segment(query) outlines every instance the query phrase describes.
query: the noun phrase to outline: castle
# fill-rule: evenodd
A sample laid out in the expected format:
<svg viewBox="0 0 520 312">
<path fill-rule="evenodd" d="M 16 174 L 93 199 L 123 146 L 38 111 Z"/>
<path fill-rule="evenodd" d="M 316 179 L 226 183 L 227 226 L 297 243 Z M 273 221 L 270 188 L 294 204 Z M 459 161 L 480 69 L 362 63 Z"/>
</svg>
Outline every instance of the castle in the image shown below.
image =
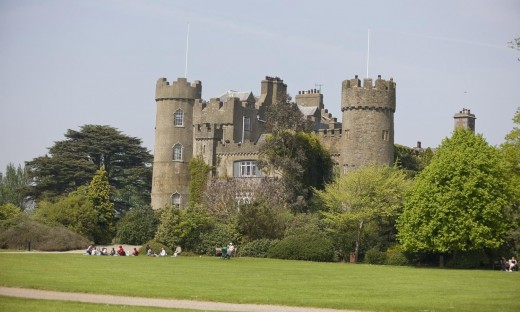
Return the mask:
<svg viewBox="0 0 520 312">
<path fill-rule="evenodd" d="M 207 102 L 202 100 L 202 85 L 200 81 L 188 82 L 186 78 L 179 78 L 170 84 L 164 77 L 157 80 L 155 98 L 157 104 L 152 189 L 152 208 L 157 209 L 167 205 L 175 205 L 181 207 L 186 203 L 188 196 L 189 173 L 188 164 L 193 157 L 201 156 L 204 161 L 215 168 L 214 178 L 249 178 L 262 176 L 262 171 L 257 165 L 259 147 L 265 136 L 264 126 L 266 109 L 271 105 L 282 105 L 287 94 L 287 85 L 279 77 L 266 77 L 261 82 L 261 91 L 258 97 L 251 92 L 228 91 L 217 98 L 212 98 Z M 343 81 L 341 102 L 342 122 L 338 122 L 325 108 L 320 90 L 313 89 L 299 92 L 295 97 L 295 101 L 303 115 L 312 122 L 313 128 L 323 144 L 328 148 L 335 164 L 342 175 L 356 167 L 371 164 L 392 164 L 394 156 L 394 113 L 396 108 L 395 83 L 392 79 L 384 81 L 379 75 L 375 82 L 370 78 L 365 78 L 362 82 L 356 75 L 355 78 Z"/>
</svg>

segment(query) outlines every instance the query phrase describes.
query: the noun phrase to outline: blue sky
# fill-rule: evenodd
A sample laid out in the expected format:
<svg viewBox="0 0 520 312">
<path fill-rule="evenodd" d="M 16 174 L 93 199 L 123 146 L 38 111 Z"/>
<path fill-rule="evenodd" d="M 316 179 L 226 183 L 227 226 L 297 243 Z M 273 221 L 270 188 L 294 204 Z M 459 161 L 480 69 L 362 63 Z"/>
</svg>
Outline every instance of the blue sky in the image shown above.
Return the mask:
<svg viewBox="0 0 520 312">
<path fill-rule="evenodd" d="M 453 130 L 453 114 L 467 107 L 477 116 L 476 129 L 493 145 L 501 144 L 505 135 L 513 128 L 512 117 L 519 106 L 520 72 L 520 52 L 507 47 L 507 42 L 520 35 L 520 2 L 515 0 L 483 1 L 438 1 L 286 1 L 266 0 L 253 2 L 239 1 L 114 1 L 106 0 L 72 1 L 60 0 L 34 1 L 0 0 L 0 171 L 4 173 L 7 163 L 21 164 L 45 153 L 69 129 L 76 129 L 85 124 L 100 124 L 113 126 L 130 136 L 141 138 L 144 146 L 153 152 L 155 117 L 154 86 L 158 78 L 165 77 L 170 81 L 185 75 L 186 37 L 189 23 L 189 49 L 187 79 L 202 81 L 204 99 L 208 100 L 228 90 L 251 91 L 258 96 L 261 81 L 266 75 L 281 77 L 287 84 L 290 95 L 321 85 L 326 108 L 340 119 L 341 82 L 357 75 L 364 79 L 367 71 L 368 30 L 370 29 L 370 47 L 368 71 L 370 77 L 393 78 L 397 85 L 397 109 L 395 115 L 395 143 L 410 146 L 421 140 L 423 146 L 437 147 Z"/>
</svg>

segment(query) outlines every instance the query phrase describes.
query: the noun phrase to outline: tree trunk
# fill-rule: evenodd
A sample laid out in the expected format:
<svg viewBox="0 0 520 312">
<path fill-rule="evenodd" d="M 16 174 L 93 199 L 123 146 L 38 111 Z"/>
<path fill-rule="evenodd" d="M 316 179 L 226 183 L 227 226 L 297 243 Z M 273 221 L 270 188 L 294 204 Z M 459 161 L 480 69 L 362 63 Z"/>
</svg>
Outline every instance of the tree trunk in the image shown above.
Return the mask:
<svg viewBox="0 0 520 312">
<path fill-rule="evenodd" d="M 363 220 L 361 220 L 359 226 L 357 233 L 356 241 L 355 246 L 355 252 L 354 250 L 355 257 L 355 261 L 357 262 L 359 254 L 359 250 L 361 238 L 362 229 L 364 224 Z"/>
</svg>

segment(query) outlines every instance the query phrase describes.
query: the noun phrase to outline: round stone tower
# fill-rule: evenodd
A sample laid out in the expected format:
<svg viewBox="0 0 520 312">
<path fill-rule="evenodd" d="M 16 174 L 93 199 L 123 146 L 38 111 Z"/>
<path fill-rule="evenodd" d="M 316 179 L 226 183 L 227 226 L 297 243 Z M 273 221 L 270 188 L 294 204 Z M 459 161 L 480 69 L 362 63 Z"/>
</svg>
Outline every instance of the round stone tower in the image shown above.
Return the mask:
<svg viewBox="0 0 520 312">
<path fill-rule="evenodd" d="M 193 154 L 193 110 L 195 102 L 201 99 L 202 86 L 200 81 L 196 81 L 192 84 L 188 83 L 186 78 L 179 78 L 170 85 L 165 78 L 160 78 L 156 85 L 156 106 L 157 104 L 155 135 L 151 204 L 153 209 L 158 209 L 168 205 L 176 205 L 182 207 L 186 204 L 188 196 L 189 171 L 188 164 Z"/>
<path fill-rule="evenodd" d="M 395 85 L 392 78 L 388 81 L 384 80 L 379 75 L 374 86 L 371 78 L 365 78 L 362 86 L 357 74 L 354 79 L 342 81 L 342 121 L 343 131 L 340 160 L 342 168 L 341 173 L 343 174 L 358 167 L 367 165 L 392 164 L 394 156 L 394 114 L 396 106 Z"/>
</svg>

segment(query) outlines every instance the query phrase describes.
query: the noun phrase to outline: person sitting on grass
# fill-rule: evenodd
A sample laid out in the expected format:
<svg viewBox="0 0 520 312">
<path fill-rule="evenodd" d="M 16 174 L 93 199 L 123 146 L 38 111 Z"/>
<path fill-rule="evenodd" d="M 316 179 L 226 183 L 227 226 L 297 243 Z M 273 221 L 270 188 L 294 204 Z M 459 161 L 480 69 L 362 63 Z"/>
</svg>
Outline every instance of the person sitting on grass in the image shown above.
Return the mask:
<svg viewBox="0 0 520 312">
<path fill-rule="evenodd" d="M 116 254 L 116 252 L 114 248 L 112 247 L 111 251 L 110 252 L 110 256 L 115 256 Z"/>
<path fill-rule="evenodd" d="M 132 254 L 132 256 L 138 256 L 139 255 L 139 251 L 135 248 L 134 247 Z"/>
<path fill-rule="evenodd" d="M 159 256 L 163 257 L 168 255 L 167 254 L 164 248 L 163 247 L 159 255 Z"/>
<path fill-rule="evenodd" d="M 118 255 L 121 256 L 126 256 L 125 250 L 124 250 L 122 246 L 119 246 L 119 248 L 117 252 Z"/>
<path fill-rule="evenodd" d="M 517 269 L 517 261 L 515 257 L 514 256 L 510 259 L 509 260 L 509 272 L 516 271 Z"/>
</svg>

